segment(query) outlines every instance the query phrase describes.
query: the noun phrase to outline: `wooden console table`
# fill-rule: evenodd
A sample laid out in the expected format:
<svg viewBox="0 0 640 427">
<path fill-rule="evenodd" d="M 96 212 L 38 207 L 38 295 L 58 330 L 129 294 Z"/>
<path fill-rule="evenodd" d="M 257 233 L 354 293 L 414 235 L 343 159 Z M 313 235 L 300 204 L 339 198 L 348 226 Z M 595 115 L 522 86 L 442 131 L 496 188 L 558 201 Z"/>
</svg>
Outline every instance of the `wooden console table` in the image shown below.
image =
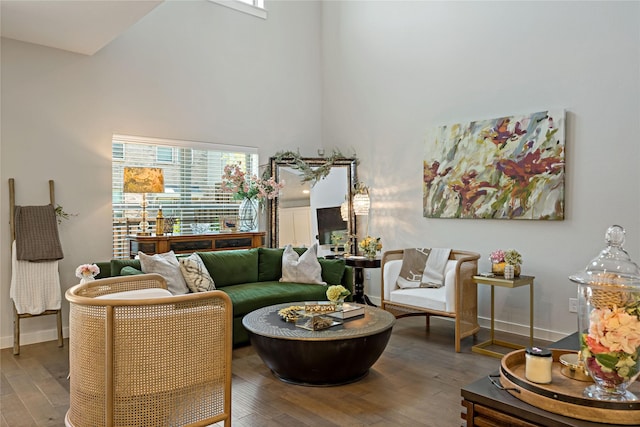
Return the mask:
<svg viewBox="0 0 640 427">
<path fill-rule="evenodd" d="M 172 250 L 176 253 L 190 253 L 198 251 L 212 251 L 256 248 L 264 245 L 266 232 L 239 232 L 237 233 L 199 234 L 195 235 L 168 235 L 158 236 L 154 235 L 146 236 L 129 236 L 130 258 L 135 258 L 139 251 L 149 255 L 168 252 Z"/>
</svg>

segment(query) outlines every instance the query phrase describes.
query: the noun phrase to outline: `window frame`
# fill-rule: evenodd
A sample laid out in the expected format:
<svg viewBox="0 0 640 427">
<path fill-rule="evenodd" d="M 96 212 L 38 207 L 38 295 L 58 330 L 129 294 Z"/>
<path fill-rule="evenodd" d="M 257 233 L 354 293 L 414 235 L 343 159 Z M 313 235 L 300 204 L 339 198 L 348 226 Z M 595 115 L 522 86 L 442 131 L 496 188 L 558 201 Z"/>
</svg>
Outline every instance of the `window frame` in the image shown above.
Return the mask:
<svg viewBox="0 0 640 427">
<path fill-rule="evenodd" d="M 155 146 L 156 156 L 156 163 L 161 164 L 175 164 L 176 162 L 176 155 L 174 147 L 170 147 L 162 145 L 157 145 Z M 161 159 L 165 154 L 169 154 L 169 153 L 165 153 L 161 154 L 164 149 L 168 149 L 170 150 L 170 160 L 167 160 L 163 158 Z"/>
<path fill-rule="evenodd" d="M 264 0 L 249 0 L 245 1 L 241 0 L 207 0 L 213 3 L 247 14 L 263 19 L 267 19 L 267 10 L 264 6 Z"/>
<path fill-rule="evenodd" d="M 136 226 L 140 219 L 132 211 L 139 212 L 141 208 L 136 199 L 143 196 L 122 192 L 120 171 L 126 166 L 165 167 L 165 192 L 158 197 L 165 201 L 147 209 L 149 223 L 155 221 L 155 210 L 161 204 L 167 218 L 167 211 L 181 221 L 178 230 L 185 234 L 190 234 L 190 223 L 211 222 L 213 231 L 218 217 L 236 215 L 241 201 L 234 199 L 232 194 L 220 191 L 224 164 L 232 163 L 240 157 L 249 175 L 259 173 L 259 156 L 257 147 L 228 145 L 195 141 L 154 138 L 114 134 L 112 138 L 112 214 L 113 258 L 129 258 L 128 235 L 135 234 Z M 153 155 L 159 147 L 171 147 L 173 163 L 163 162 Z M 191 187 L 191 176 L 207 178 Z M 117 153 L 121 143 L 123 158 L 113 157 L 115 147 Z M 183 188 L 184 184 L 188 190 L 183 193 L 167 190 L 171 188 Z M 185 176 L 182 168 L 189 167 Z M 195 163 L 196 152 L 199 160 Z"/>
</svg>

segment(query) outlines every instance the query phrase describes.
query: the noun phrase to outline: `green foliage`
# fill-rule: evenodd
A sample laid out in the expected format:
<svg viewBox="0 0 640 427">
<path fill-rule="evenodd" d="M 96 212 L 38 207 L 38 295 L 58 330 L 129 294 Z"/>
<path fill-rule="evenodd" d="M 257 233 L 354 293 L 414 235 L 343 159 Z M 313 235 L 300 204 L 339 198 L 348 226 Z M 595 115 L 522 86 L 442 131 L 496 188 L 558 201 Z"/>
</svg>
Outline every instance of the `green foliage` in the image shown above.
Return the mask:
<svg viewBox="0 0 640 427">
<path fill-rule="evenodd" d="M 335 162 L 340 159 L 344 159 L 345 157 L 338 149 L 334 149 L 331 155 L 324 158 L 324 163 L 316 167 L 310 166 L 302 157 L 299 153 L 288 151 L 282 151 L 275 154 L 274 159 L 278 162 L 282 162 L 287 164 L 292 168 L 298 170 L 302 173 L 301 182 L 311 182 L 312 185 L 328 176 Z M 272 172 L 268 167 L 263 174 L 270 176 Z"/>
</svg>

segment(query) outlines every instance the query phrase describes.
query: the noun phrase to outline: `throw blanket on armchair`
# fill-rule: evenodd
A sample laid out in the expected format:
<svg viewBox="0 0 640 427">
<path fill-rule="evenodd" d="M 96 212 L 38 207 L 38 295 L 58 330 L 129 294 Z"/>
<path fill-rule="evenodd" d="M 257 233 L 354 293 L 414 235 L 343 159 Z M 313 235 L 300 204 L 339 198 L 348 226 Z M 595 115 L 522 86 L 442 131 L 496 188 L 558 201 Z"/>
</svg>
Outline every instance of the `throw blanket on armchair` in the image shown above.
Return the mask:
<svg viewBox="0 0 640 427">
<path fill-rule="evenodd" d="M 402 264 L 400 274 L 397 280 L 397 285 L 401 288 L 416 288 L 420 287 L 433 288 L 438 288 L 444 286 L 444 273 L 447 262 L 450 255 L 451 249 L 439 248 L 410 248 L 404 250 Z"/>
</svg>

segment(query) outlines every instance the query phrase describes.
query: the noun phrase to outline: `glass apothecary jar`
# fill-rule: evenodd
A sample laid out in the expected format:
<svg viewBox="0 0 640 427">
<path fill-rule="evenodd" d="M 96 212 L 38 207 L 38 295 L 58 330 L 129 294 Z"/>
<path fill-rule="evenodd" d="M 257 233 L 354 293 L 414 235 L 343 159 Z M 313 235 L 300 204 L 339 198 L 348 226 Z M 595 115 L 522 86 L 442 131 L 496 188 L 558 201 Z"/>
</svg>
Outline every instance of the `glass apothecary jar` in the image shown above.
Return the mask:
<svg viewBox="0 0 640 427">
<path fill-rule="evenodd" d="M 600 400 L 629 401 L 639 399 L 626 389 L 640 375 L 640 270 L 623 248 L 625 231 L 621 226 L 613 225 L 607 229 L 605 237 L 607 247 L 582 271 L 570 276 L 570 280 L 578 284 L 578 327 L 580 339 L 580 358 L 595 383 L 584 390 L 584 396 Z"/>
</svg>

